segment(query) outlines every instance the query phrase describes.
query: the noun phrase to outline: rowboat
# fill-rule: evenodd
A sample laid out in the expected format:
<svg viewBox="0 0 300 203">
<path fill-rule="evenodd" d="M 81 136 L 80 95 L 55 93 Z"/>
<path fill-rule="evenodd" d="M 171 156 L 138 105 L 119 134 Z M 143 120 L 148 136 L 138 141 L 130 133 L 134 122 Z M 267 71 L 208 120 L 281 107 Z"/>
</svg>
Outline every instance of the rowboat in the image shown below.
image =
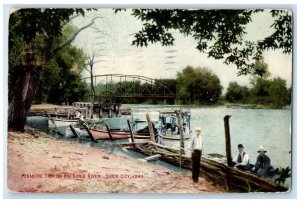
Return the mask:
<svg viewBox="0 0 300 203">
<path fill-rule="evenodd" d="M 112 131 L 110 132 L 111 136 L 110 138 L 109 131 L 107 130 L 103 130 L 95 129 L 91 128 L 90 131 L 95 140 L 108 140 L 112 138 L 114 140 L 119 139 L 123 139 L 130 138 L 131 136 L 129 131 L 122 131 L 116 132 Z M 134 138 L 137 139 L 150 139 L 149 134 L 134 134 Z"/>
<path fill-rule="evenodd" d="M 227 165 L 223 162 L 216 159 L 216 157 L 211 157 L 208 155 L 204 155 L 201 157 L 200 168 L 200 172 L 201 176 L 225 187 L 228 192 L 287 192 L 289 189 L 272 181 L 268 179 L 246 171 L 243 171 Z M 131 148 L 127 148 L 139 152 L 148 156 L 159 154 L 159 159 L 173 165 L 187 169 L 192 169 L 192 161 L 191 157 L 184 154 L 180 154 L 180 150 L 162 145 L 149 141 L 146 145 L 139 147 Z"/>
<path fill-rule="evenodd" d="M 50 128 L 57 127 L 62 127 L 72 125 L 74 125 L 78 123 L 79 119 L 74 119 L 58 118 L 52 118 L 48 120 L 48 123 Z"/>
<path fill-rule="evenodd" d="M 86 122 L 84 126 L 86 130 L 90 132 L 90 136 L 92 140 L 107 140 L 126 139 L 131 138 L 131 132 L 129 128 L 127 119 L 121 118 L 107 118 L 95 124 L 89 126 Z M 149 130 L 147 130 L 148 126 L 139 125 L 139 123 L 143 123 L 139 120 L 134 120 L 130 122 L 130 123 L 132 127 L 132 132 L 134 139 L 145 140 L 149 140 L 150 138 Z M 157 133 L 157 129 L 155 132 Z"/>
</svg>

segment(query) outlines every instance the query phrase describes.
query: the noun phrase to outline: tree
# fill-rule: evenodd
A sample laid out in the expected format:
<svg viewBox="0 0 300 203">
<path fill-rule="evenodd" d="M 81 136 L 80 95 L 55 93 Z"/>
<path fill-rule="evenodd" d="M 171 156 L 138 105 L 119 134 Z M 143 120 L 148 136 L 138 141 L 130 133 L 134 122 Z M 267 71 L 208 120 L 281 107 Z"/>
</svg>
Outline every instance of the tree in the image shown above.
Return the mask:
<svg viewBox="0 0 300 203">
<path fill-rule="evenodd" d="M 254 100 L 254 103 L 266 104 L 270 104 L 271 101 L 270 100 L 269 88 L 271 84 L 270 85 L 270 80 L 261 78 L 257 78 L 257 79 L 253 85 L 253 86 L 251 89 L 251 95 Z"/>
<path fill-rule="evenodd" d="M 254 85 L 256 84 L 258 79 L 268 79 L 271 75 L 271 74 L 268 69 L 268 64 L 264 62 L 264 57 L 263 57 L 260 59 L 255 61 L 253 69 L 252 69 L 250 74 L 251 74 L 250 82 L 253 86 Z"/>
<path fill-rule="evenodd" d="M 185 102 L 188 101 L 192 103 L 196 102 L 207 103 L 216 103 L 221 95 L 223 86 L 221 86 L 219 78 L 209 70 L 205 68 L 197 67 L 199 68 L 195 68 L 188 66 L 181 72 L 177 72 L 177 83 L 178 95 L 179 99 L 183 99 Z"/>
<path fill-rule="evenodd" d="M 266 78 L 270 77 L 271 74 L 268 69 L 268 64 L 264 62 L 264 57 L 261 58 L 255 61 L 254 66 L 251 73 L 252 77 L 256 78 L 260 77 L 261 78 Z"/>
<path fill-rule="evenodd" d="M 241 86 L 236 82 L 230 82 L 225 95 L 226 99 L 227 100 L 231 102 L 242 101 L 246 99 L 246 98 L 250 96 L 250 92 L 248 87 L 246 86 Z"/>
<path fill-rule="evenodd" d="M 65 103 L 66 104 L 81 100 L 81 99 L 86 97 L 87 91 L 86 83 L 81 80 L 81 73 L 83 69 L 84 63 L 86 57 L 82 50 L 76 47 L 71 44 L 69 44 L 61 49 L 45 66 L 44 70 L 41 75 L 41 78 L 34 102 L 37 103 L 45 102 L 59 104 Z M 76 30 L 76 26 L 64 26 L 63 35 L 59 40 L 63 41 L 71 36 Z M 57 93 L 59 93 L 60 97 L 56 97 Z"/>
<path fill-rule="evenodd" d="M 278 78 L 275 78 L 270 81 L 270 85 L 268 90 L 270 97 L 271 103 L 274 108 L 282 108 L 287 105 L 290 104 L 290 95 L 289 91 L 286 86 L 286 81 L 280 78 L 281 77 L 276 77 Z"/>
<path fill-rule="evenodd" d="M 173 44 L 175 39 L 171 33 L 172 30 L 177 30 L 184 35 L 193 37 L 198 43 L 197 48 L 200 52 L 207 53 L 208 57 L 212 57 L 216 59 L 222 59 L 225 64 L 234 64 L 239 71 L 238 74 L 242 75 L 250 74 L 253 70 L 255 61 L 262 59 L 262 54 L 264 50 L 271 49 L 280 49 L 285 53 L 291 54 L 292 50 L 292 13 L 288 10 L 269 10 L 274 20 L 271 26 L 275 31 L 265 38 L 257 41 L 245 41 L 243 38 L 246 33 L 246 27 L 248 23 L 252 21 L 253 14 L 264 11 L 262 10 L 239 9 L 221 10 L 212 9 L 208 10 L 171 9 L 133 9 L 131 14 L 143 22 L 142 29 L 135 34 L 135 39 L 132 44 L 138 46 L 146 46 L 150 43 L 160 42 L 164 46 Z M 122 9 L 117 9 L 116 12 L 120 11 Z M 253 71 L 257 74 L 261 73 Z"/>
<path fill-rule="evenodd" d="M 18 49 L 15 46 L 23 48 L 19 52 L 18 59 L 13 67 L 9 66 L 10 72 L 10 88 L 13 88 L 14 93 L 10 95 L 10 100 L 8 114 L 8 130 L 13 131 L 24 131 L 24 127 L 27 115 L 33 100 L 35 97 L 42 73 L 45 69 L 45 65 L 63 48 L 72 42 L 79 33 L 93 24 L 97 17 L 93 19 L 90 23 L 77 30 L 71 37 L 61 43 L 56 39 L 62 36 L 62 28 L 73 18 L 74 13 L 84 15 L 84 9 L 20 9 L 11 14 L 9 21 L 9 57 L 14 55 L 17 53 L 11 53 Z"/>
<path fill-rule="evenodd" d="M 252 95 L 250 96 L 254 99 L 254 103 L 260 104 L 264 104 L 274 108 L 282 108 L 287 105 L 291 104 L 291 89 L 286 88 L 286 81 L 278 77 L 271 80 L 259 78 L 256 81 L 256 82 L 251 90 Z"/>
<path fill-rule="evenodd" d="M 171 92 L 172 93 L 175 95 L 177 91 L 176 87 L 177 85 L 177 80 L 175 79 L 156 79 L 155 82 L 156 87 L 154 88 L 162 88 L 162 84 L 163 85 L 168 88 Z M 161 91 L 160 89 L 160 94 L 163 94 L 165 90 L 166 89 L 162 89 Z"/>
</svg>

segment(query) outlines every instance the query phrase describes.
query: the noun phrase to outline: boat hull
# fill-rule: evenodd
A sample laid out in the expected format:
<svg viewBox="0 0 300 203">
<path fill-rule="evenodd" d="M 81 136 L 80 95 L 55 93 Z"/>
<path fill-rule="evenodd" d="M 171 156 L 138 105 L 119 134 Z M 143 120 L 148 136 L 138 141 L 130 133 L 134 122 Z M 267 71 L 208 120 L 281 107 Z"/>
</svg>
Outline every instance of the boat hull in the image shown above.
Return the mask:
<svg viewBox="0 0 300 203">
<path fill-rule="evenodd" d="M 107 130 L 90 129 L 90 131 L 92 135 L 95 140 L 107 140 L 111 139 Z M 130 132 L 117 132 L 111 131 L 111 135 L 114 140 L 119 139 L 124 139 L 129 138 L 131 137 Z M 139 133 L 135 135 L 134 136 L 135 139 L 144 140 L 149 140 L 150 138 L 149 134 L 143 133 Z"/>
<path fill-rule="evenodd" d="M 225 186 L 228 191 L 251 192 L 287 192 L 289 189 L 279 185 L 272 182 L 267 179 L 248 172 L 243 171 L 235 168 L 230 167 L 224 164 L 210 159 L 202 155 L 200 166 L 201 175 L 210 180 L 218 184 Z M 160 160 L 164 161 L 177 166 L 188 169 L 192 169 L 192 161 L 191 157 L 183 155 L 179 156 L 179 150 L 166 147 L 155 144 L 155 146 L 160 148 L 160 150 L 155 152 L 152 147 L 148 145 L 141 147 L 130 149 L 137 151 L 146 155 L 151 156 L 154 154 L 161 154 Z"/>
<path fill-rule="evenodd" d="M 164 140 L 170 140 L 170 141 L 174 140 L 174 141 L 182 139 L 178 136 L 174 137 L 173 137 L 161 135 L 158 135 Z M 191 135 L 186 136 L 185 134 L 184 139 L 185 140 L 187 140 L 191 138 Z"/>
<path fill-rule="evenodd" d="M 53 122 L 54 120 L 55 126 L 51 120 L 48 120 L 49 127 L 52 128 L 50 127 L 55 127 L 56 124 L 56 127 L 63 127 L 77 124 L 78 122 L 78 120 L 74 120 L 60 119 L 53 118 Z"/>
</svg>

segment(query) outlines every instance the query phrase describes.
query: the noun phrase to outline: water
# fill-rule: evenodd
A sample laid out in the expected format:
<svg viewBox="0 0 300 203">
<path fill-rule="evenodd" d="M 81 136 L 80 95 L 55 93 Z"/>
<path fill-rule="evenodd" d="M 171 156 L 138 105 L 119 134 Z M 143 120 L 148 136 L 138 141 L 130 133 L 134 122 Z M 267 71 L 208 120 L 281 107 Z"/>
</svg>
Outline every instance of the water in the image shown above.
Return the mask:
<svg viewBox="0 0 300 203">
<path fill-rule="evenodd" d="M 151 119 L 157 120 L 159 111 L 168 111 L 183 108 L 191 111 L 191 126 L 193 130 L 196 127 L 201 127 L 203 140 L 203 154 L 217 153 L 225 156 L 225 143 L 224 124 L 223 119 L 225 115 L 231 115 L 230 122 L 230 127 L 232 151 L 233 157 L 237 152 L 237 145 L 242 143 L 250 157 L 250 162 L 255 163 L 258 154 L 256 151 L 259 146 L 262 145 L 268 150 L 267 154 L 271 159 L 271 163 L 275 168 L 280 167 L 291 167 L 291 109 L 282 109 L 278 110 L 264 109 L 239 109 L 229 108 L 222 106 L 206 107 L 184 106 L 144 105 L 122 105 L 125 107 L 131 108 L 134 117 L 138 117 L 145 118 L 145 113 L 150 112 Z M 185 147 L 187 148 L 189 144 L 189 141 L 185 141 Z"/>
<path fill-rule="evenodd" d="M 50 135 L 58 139 L 67 141 L 74 142 L 87 146 L 92 147 L 99 148 L 109 152 L 123 156 L 132 157 L 132 158 L 141 159 L 145 158 L 146 156 L 140 153 L 139 153 L 116 146 L 118 144 L 119 144 L 130 141 L 128 139 L 124 139 L 112 141 L 104 141 L 92 142 L 89 137 L 73 138 L 68 138 L 64 136 L 67 127 L 49 128 L 48 123 L 48 118 L 39 116 L 33 116 L 27 118 L 27 125 L 34 128 L 47 132 Z M 155 160 L 148 163 L 162 166 L 177 173 L 189 173 L 189 170 L 174 166 L 165 162 L 159 161 L 160 160 Z"/>
<path fill-rule="evenodd" d="M 260 145 L 265 146 L 268 155 L 274 168 L 291 166 L 291 109 L 272 110 L 268 109 L 243 109 L 227 108 L 222 106 L 206 107 L 184 106 L 158 105 L 123 105 L 123 107 L 132 109 L 132 115 L 124 117 L 129 119 L 133 116 L 134 118 L 145 119 L 145 114 L 149 113 L 152 121 L 158 120 L 159 111 L 167 111 L 176 110 L 181 108 L 191 111 L 191 126 L 193 130 L 196 127 L 201 127 L 203 140 L 203 154 L 208 154 L 215 153 L 225 155 L 225 143 L 224 124 L 223 119 L 225 115 L 231 115 L 230 122 L 230 127 L 232 151 L 233 157 L 237 152 L 237 145 L 242 143 L 250 157 L 250 162 L 254 164 L 258 155 L 256 151 Z M 65 139 L 93 147 L 97 147 L 124 156 L 129 156 L 135 158 L 143 158 L 146 156 L 101 142 L 94 143 L 87 139 L 86 140 L 66 138 L 62 136 L 65 132 L 65 128 L 57 128 L 61 133 L 52 133 L 52 135 L 60 139 Z M 45 118 L 41 117 L 28 118 L 30 126 L 47 130 L 48 126 L 45 127 Z M 160 161 L 155 161 L 151 164 L 158 164 L 176 172 L 186 172 L 188 171 Z M 179 141 L 169 141 L 164 144 L 170 145 L 179 146 Z M 185 140 L 185 148 L 188 148 L 189 140 Z M 290 177 L 285 185 L 290 186 Z M 115 143 L 122 142 L 122 140 L 116 140 Z"/>
</svg>

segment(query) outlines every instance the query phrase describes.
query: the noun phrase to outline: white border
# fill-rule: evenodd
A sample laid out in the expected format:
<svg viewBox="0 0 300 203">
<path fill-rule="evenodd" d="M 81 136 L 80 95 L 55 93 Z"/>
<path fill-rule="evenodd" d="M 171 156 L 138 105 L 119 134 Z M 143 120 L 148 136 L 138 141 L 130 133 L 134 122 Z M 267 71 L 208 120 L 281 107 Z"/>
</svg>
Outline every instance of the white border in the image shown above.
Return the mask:
<svg viewBox="0 0 300 203">
<path fill-rule="evenodd" d="M 162 0 L 143 1 L 142 5 L 140 0 L 126 0 L 126 4 L 124 0 L 105 0 L 107 1 L 91 0 L 80 1 L 64 0 L 62 5 L 60 0 L 46 1 L 42 2 L 39 0 L 33 0 L 28 4 L 22 5 L 22 7 L 78 7 L 151 7 L 161 7 L 180 8 L 184 7 L 211 8 L 280 8 L 285 8 L 293 6 L 295 18 L 294 19 L 294 26 L 299 28 L 299 22 L 297 19 L 297 11 L 298 5 L 296 0 L 287 0 L 279 2 L 275 5 L 273 0 L 261 0 L 243 1 L 227 0 L 224 6 L 224 0 L 213 0 L 202 2 L 190 0 L 185 0 L 184 4 L 179 0 L 168 1 Z M 31 194 L 33 195 L 22 194 L 17 196 L 13 195 L 14 198 L 18 197 L 25 198 L 76 198 L 80 199 L 99 198 L 135 198 L 174 198 L 178 199 L 187 198 L 192 198 L 227 199 L 228 203 L 233 198 L 240 202 L 240 198 L 270 198 L 273 203 L 276 198 L 279 202 L 281 198 L 296 198 L 297 183 L 299 179 L 298 175 L 295 183 L 296 174 L 293 173 L 293 178 L 292 193 L 280 194 L 227 194 L 215 195 L 211 194 L 189 195 L 182 194 L 174 195 L 158 195 L 136 194 L 132 195 L 112 194 L 61 194 L 57 195 L 41 194 Z M 24 0 L 2 0 L 0 12 L 0 21 L 4 23 L 1 29 L 0 44 L 4 44 L 0 52 L 0 60 L 3 64 L 2 74 L 0 74 L 0 81 L 2 81 L 1 95 L 0 106 L 4 107 L 0 119 L 0 129 L 2 129 L 2 133 L 0 139 L 3 148 L 0 152 L 1 154 L 0 159 L 3 164 L 4 173 L 0 173 L 2 183 L 6 182 L 3 178 L 6 171 L 6 155 L 6 134 L 7 102 L 7 69 L 5 68 L 7 63 L 7 43 L 6 39 L 7 35 L 7 29 L 5 34 L 5 28 L 7 28 L 7 12 L 9 8 L 21 6 L 21 4 L 24 4 Z M 296 171 L 298 162 L 296 160 L 299 154 L 299 150 L 296 151 L 296 147 L 299 146 L 299 139 L 297 139 L 297 116 L 299 112 L 297 107 L 298 97 L 297 78 L 298 74 L 297 67 L 297 59 L 298 55 L 297 50 L 297 37 L 299 33 L 295 30 L 294 42 L 293 69 L 293 105 L 293 134 L 293 162 L 294 172 Z M 6 184 L 1 184 L 1 193 L 6 191 Z M 4 198 L 11 198 L 12 196 L 4 193 Z M 250 200 L 254 202 L 258 200 Z M 288 4 L 295 4 L 293 5 L 286 5 Z"/>
</svg>

